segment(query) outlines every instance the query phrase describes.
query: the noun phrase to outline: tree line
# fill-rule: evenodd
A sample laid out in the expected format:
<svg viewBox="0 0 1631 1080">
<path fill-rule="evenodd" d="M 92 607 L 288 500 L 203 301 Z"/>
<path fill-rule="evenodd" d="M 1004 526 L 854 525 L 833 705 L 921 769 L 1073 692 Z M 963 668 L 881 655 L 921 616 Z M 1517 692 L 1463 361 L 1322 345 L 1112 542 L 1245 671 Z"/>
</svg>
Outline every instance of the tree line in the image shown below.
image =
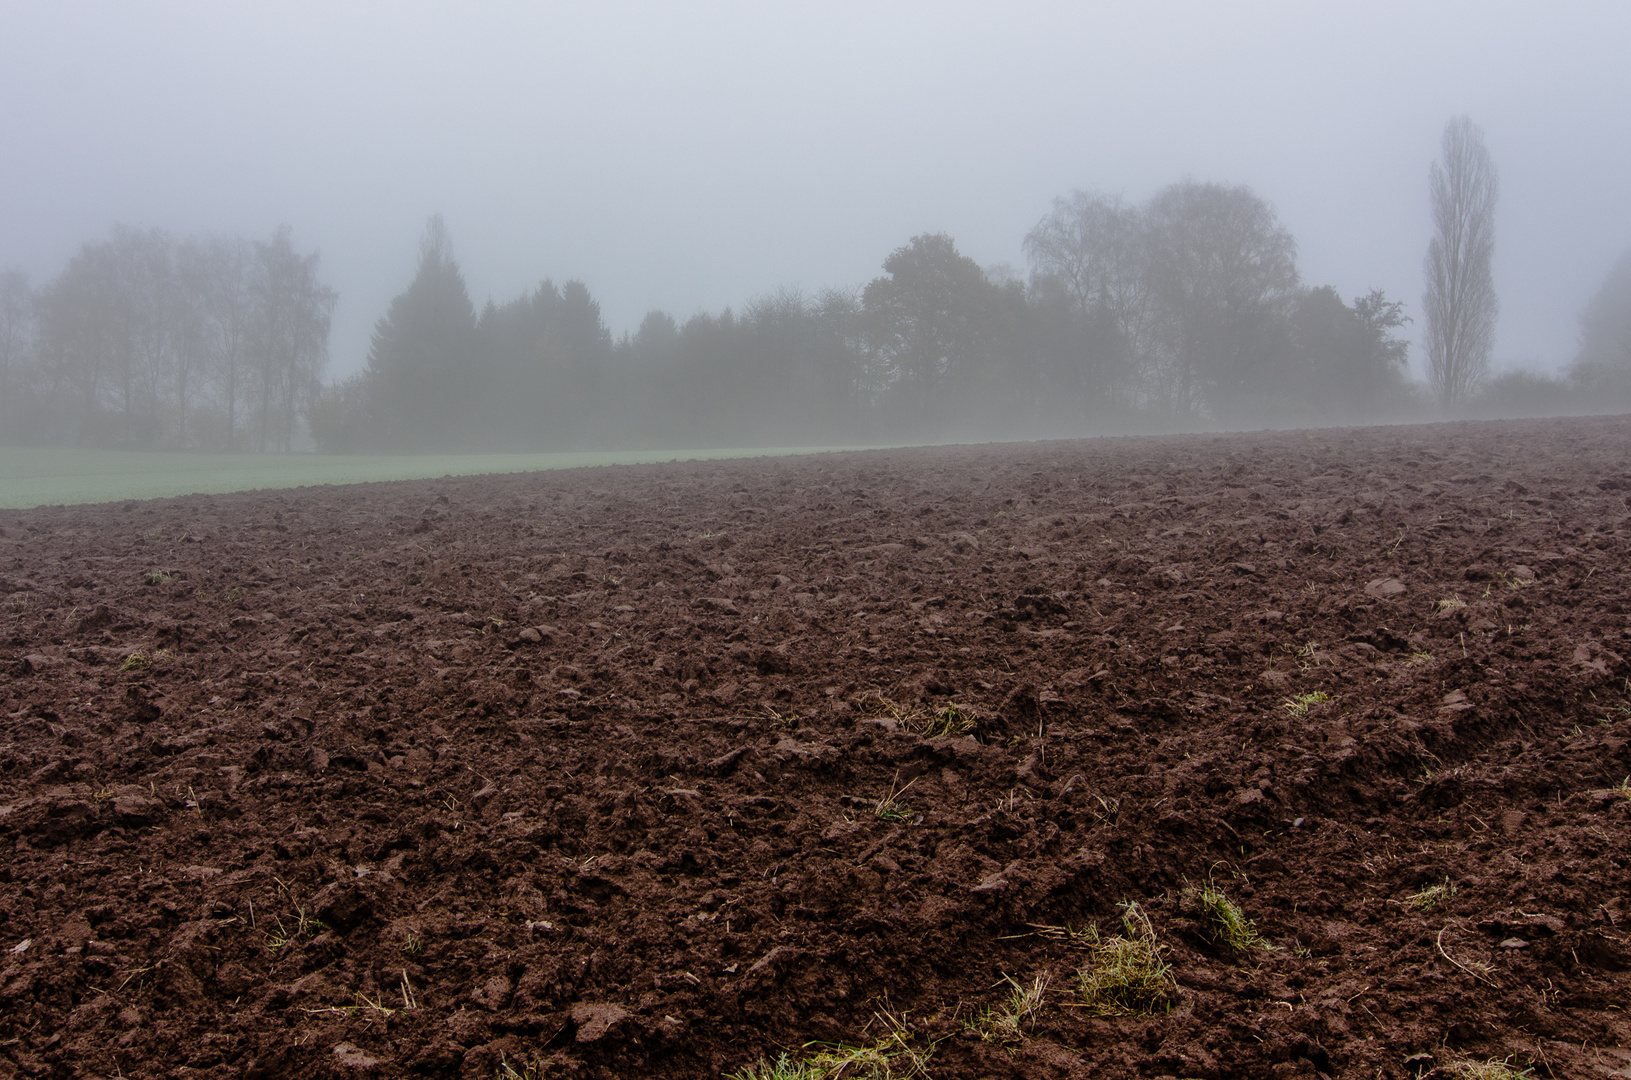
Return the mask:
<svg viewBox="0 0 1631 1080">
<path fill-rule="evenodd" d="M 321 381 L 335 293 L 319 280 L 317 255 L 296 253 L 286 227 L 264 242 L 116 228 L 108 239 L 85 245 L 56 279 L 34 292 L 20 274 L 0 275 L 0 442 L 269 451 L 315 444 L 323 450 L 384 452 L 897 443 L 1238 427 L 1351 424 L 1452 415 L 1540 415 L 1631 407 L 1631 252 L 1617 265 L 1582 317 L 1581 353 L 1564 375 L 1488 374 L 1498 308 L 1492 270 L 1497 179 L 1481 130 L 1464 116 L 1448 124 L 1428 182 L 1433 225 L 1422 306 L 1427 386 L 1407 381 L 1406 307 L 1378 289 L 1351 298 L 1301 279 L 1295 240 L 1266 202 L 1246 187 L 1183 180 L 1138 203 L 1087 190 L 1060 197 L 1024 238 L 1025 271 L 977 265 L 944 233 L 918 234 L 884 258 L 881 274 L 860 288 L 775 292 L 719 313 L 647 313 L 636 332 L 615 338 L 583 282 L 544 283 L 506 302 L 474 306 L 442 219 L 427 223 L 413 279 L 377 322 L 364 369 L 328 386 Z"/>
<path fill-rule="evenodd" d="M 0 273 L 0 441 L 11 444 L 78 445 L 140 449 L 288 450 L 301 444 L 306 419 L 321 390 L 335 292 L 318 278 L 318 255 L 296 252 L 287 227 L 262 242 L 234 236 L 175 238 L 163 230 L 119 227 L 106 239 L 85 244 L 55 279 L 36 291 L 18 271 Z"/>
<path fill-rule="evenodd" d="M 1305 287 L 1298 274 L 1295 242 L 1266 203 L 1244 187 L 1183 181 L 1140 205 L 1084 191 L 1060 199 L 1024 240 L 1029 274 L 983 269 L 943 234 L 918 235 L 886 257 L 881 275 L 858 290 L 769 294 L 736 311 L 696 314 L 681 322 L 663 311 L 650 312 L 635 333 L 614 341 L 585 285 L 548 283 L 507 303 L 474 308 L 440 218 L 427 225 L 416 275 L 377 324 L 365 370 L 329 390 L 312 413 L 312 434 L 330 449 L 438 450 L 976 439 L 1230 425 L 1351 423 L 1386 417 L 1407 406 L 1403 305 L 1376 291 L 1347 301 L 1330 287 Z"/>
</svg>

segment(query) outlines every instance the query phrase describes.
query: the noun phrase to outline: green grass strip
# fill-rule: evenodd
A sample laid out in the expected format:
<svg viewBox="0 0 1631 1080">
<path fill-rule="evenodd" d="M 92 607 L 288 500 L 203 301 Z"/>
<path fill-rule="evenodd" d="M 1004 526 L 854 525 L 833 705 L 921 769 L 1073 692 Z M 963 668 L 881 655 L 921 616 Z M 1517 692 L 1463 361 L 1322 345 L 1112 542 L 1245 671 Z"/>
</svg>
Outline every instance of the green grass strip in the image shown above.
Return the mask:
<svg viewBox="0 0 1631 1080">
<path fill-rule="evenodd" d="M 63 504 L 69 505 L 310 486 L 526 472 L 582 467 L 780 456 L 868 448 L 834 447 L 565 452 L 543 453 L 402 455 L 249 454 L 132 452 L 72 448 L 0 448 L 0 508 L 20 509 Z"/>
</svg>

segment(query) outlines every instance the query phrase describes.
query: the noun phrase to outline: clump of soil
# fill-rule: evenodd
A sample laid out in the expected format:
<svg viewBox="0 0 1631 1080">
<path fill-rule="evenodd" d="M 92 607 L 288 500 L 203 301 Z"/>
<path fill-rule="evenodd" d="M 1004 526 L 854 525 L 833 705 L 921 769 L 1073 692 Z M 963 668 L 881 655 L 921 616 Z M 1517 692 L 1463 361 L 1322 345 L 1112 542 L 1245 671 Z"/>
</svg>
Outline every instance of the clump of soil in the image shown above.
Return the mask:
<svg viewBox="0 0 1631 1080">
<path fill-rule="evenodd" d="M 932 449 L 573 471 L 0 513 L 0 1076 L 720 1076 L 818 1041 L 919 1053 L 934 1077 L 1447 1076 L 1457 1060 L 1507 1059 L 1542 1076 L 1609 1076 L 1628 1066 L 1631 706 L 1628 699 L 1631 420 L 1605 419 Z M 1084 995 L 1118 935 L 1173 987 L 1155 1010 L 1094 1007 Z"/>
</svg>

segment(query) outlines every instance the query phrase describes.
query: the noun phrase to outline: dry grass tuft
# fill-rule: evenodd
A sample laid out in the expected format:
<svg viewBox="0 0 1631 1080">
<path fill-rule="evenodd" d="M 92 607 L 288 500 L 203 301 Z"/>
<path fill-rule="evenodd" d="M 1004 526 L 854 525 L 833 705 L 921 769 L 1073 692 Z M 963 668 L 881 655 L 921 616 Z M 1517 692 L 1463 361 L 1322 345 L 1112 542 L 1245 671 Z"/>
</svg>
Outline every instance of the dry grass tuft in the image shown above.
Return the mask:
<svg viewBox="0 0 1631 1080">
<path fill-rule="evenodd" d="M 953 702 L 937 710 L 922 723 L 921 734 L 925 737 L 960 737 L 974 734 L 977 729 L 978 719 L 973 713 L 960 707 Z"/>
<path fill-rule="evenodd" d="M 891 720 L 904 729 L 928 738 L 943 737 L 959 737 L 977 734 L 980 719 L 974 712 L 955 703 L 949 703 L 931 712 L 907 707 L 886 698 L 875 697 L 859 702 L 858 711 L 865 716 Z"/>
<path fill-rule="evenodd" d="M 268 929 L 263 935 L 263 943 L 268 953 L 275 954 L 287 946 L 301 939 L 313 937 L 325 928 L 323 923 L 302 906 L 297 906 L 291 918 L 290 923 L 286 925 L 280 915 L 274 913 L 273 920 L 277 929 Z"/>
<path fill-rule="evenodd" d="M 1081 1003 L 1095 1016 L 1149 1015 L 1169 1011 L 1177 996 L 1177 987 L 1169 965 L 1162 960 L 1164 948 L 1160 945 L 1148 917 L 1136 903 L 1125 903 L 1122 919 L 1124 935 L 1101 937 L 1094 926 L 1078 937 L 1088 954 L 1089 966 L 1078 973 Z"/>
<path fill-rule="evenodd" d="M 1010 988 L 1007 998 L 998 1008 L 987 1007 L 967 1026 L 984 1041 L 1005 1044 L 1022 1042 L 1026 1031 L 1033 1027 L 1037 1016 L 1045 1004 L 1052 977 L 1047 971 L 1037 975 L 1029 985 L 1021 983 L 1009 975 L 1004 975 L 1004 981 Z"/>
<path fill-rule="evenodd" d="M 920 1050 L 913 1045 L 915 1038 L 904 1020 L 885 1011 L 874 1017 L 885 1029 L 885 1034 L 871 1044 L 857 1046 L 819 1043 L 806 1043 L 801 1058 L 783 1052 L 776 1060 L 763 1059 L 739 1072 L 725 1074 L 724 1080 L 875 1080 L 914 1080 L 927 1075 L 926 1067 L 934 1049 Z"/>
<path fill-rule="evenodd" d="M 889 699 L 881 697 L 871 697 L 860 701 L 855 708 L 863 716 L 892 720 L 904 727 L 908 727 L 923 716 L 921 712 L 909 709 Z"/>
<path fill-rule="evenodd" d="M 1533 1075 L 1533 1067 L 1518 1070 L 1509 1057 L 1501 1060 L 1492 1059 L 1481 1061 L 1470 1059 L 1460 1059 L 1452 1062 L 1444 1067 L 1445 1075 L 1456 1080 L 1523 1080 Z"/>
</svg>

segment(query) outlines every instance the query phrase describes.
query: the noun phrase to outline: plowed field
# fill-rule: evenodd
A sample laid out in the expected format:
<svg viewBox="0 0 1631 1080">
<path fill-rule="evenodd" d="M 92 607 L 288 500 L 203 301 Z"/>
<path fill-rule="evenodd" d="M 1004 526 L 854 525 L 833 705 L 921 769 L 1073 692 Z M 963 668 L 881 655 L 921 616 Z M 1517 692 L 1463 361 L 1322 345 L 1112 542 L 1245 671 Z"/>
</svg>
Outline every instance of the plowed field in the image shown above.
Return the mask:
<svg viewBox="0 0 1631 1080">
<path fill-rule="evenodd" d="M 933 1077 L 1417 1077 L 1496 1057 L 1542 1076 L 1623 1076 L 1631 1057 L 1631 668 L 1631 418 L 921 449 L 450 479 L 0 513 L 0 1077 L 720 1076 L 822 1052 L 811 1040 L 864 1048 Z M 1141 1000 L 1106 990 L 1118 937 L 1169 969 Z"/>
</svg>

